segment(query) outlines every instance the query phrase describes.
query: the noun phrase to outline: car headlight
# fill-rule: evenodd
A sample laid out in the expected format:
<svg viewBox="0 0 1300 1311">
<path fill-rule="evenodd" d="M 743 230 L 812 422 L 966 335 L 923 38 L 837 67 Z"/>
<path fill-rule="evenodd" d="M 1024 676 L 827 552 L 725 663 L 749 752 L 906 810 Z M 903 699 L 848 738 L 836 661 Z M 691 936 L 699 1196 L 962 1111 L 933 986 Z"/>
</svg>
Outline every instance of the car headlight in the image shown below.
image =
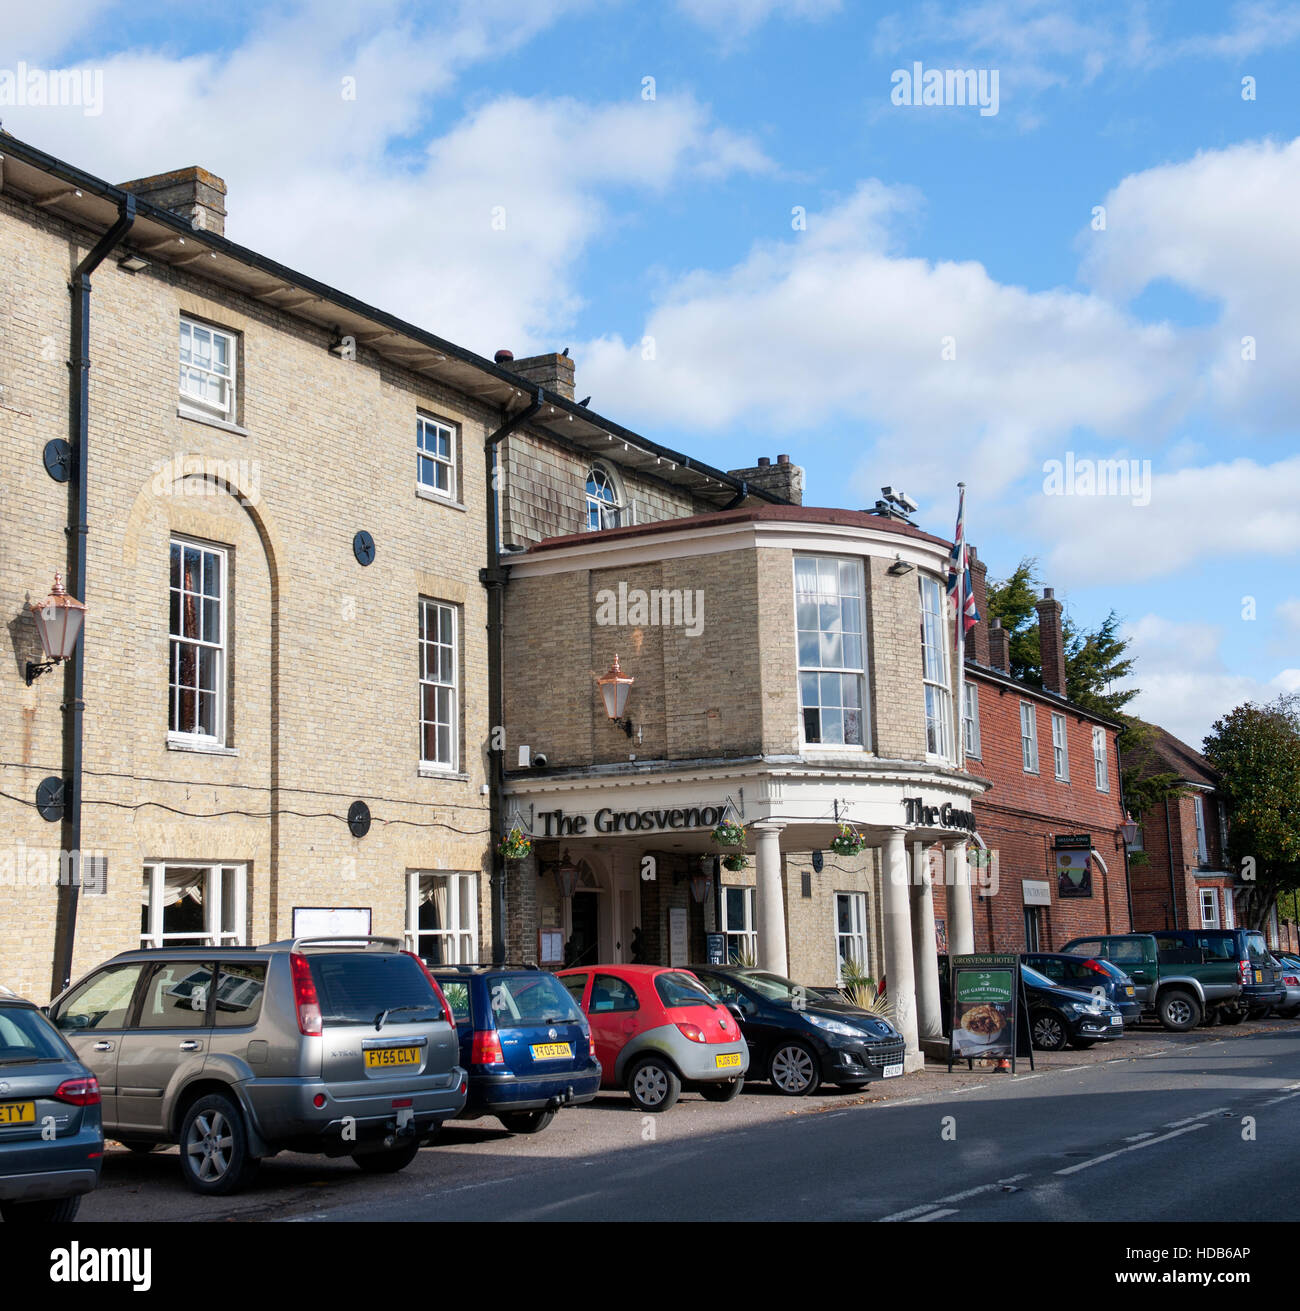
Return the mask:
<svg viewBox="0 0 1300 1311">
<path fill-rule="evenodd" d="M 1089 1003 L 1069 1002 L 1069 1009 L 1075 1013 L 1081 1015 L 1085 1014 L 1089 1015 L 1100 1016 L 1103 1012 L 1102 1008 L 1096 1003 Z"/>
<path fill-rule="evenodd" d="M 813 1024 L 824 1031 L 840 1036 L 862 1038 L 866 1036 L 860 1029 L 845 1023 L 805 1011 L 805 1017 Z"/>
</svg>

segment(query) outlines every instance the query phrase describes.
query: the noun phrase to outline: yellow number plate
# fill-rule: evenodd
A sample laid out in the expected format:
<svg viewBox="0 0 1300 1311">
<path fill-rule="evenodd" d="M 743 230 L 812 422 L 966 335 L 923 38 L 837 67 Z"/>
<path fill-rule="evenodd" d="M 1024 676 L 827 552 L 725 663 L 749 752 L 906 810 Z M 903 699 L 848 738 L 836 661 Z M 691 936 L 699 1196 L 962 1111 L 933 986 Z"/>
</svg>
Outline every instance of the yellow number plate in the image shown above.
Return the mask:
<svg viewBox="0 0 1300 1311">
<path fill-rule="evenodd" d="M 741 1066 L 741 1056 L 737 1053 L 730 1054 L 720 1054 L 715 1057 L 715 1063 L 717 1068 L 732 1068 Z"/>
<path fill-rule="evenodd" d="M 1255 980 L 1257 984 L 1262 982 L 1262 970 L 1255 970 Z"/>
<path fill-rule="evenodd" d="M 573 1053 L 570 1042 L 557 1042 L 556 1043 L 532 1044 L 531 1050 L 534 1060 L 571 1058 Z"/>
<path fill-rule="evenodd" d="M 0 1104 L 0 1125 L 35 1124 L 35 1102 L 17 1102 L 15 1103 Z"/>
<path fill-rule="evenodd" d="M 420 1061 L 419 1049 L 414 1047 L 370 1049 L 365 1051 L 365 1068 L 380 1068 L 397 1066 L 418 1065 Z"/>
</svg>

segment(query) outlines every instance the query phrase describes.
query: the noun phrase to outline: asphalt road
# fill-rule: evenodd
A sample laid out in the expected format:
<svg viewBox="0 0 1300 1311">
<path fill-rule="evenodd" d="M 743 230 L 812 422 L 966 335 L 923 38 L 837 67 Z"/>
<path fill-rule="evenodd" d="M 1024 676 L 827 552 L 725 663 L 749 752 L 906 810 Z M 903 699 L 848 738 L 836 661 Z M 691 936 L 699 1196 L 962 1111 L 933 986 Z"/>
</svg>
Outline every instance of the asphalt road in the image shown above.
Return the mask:
<svg viewBox="0 0 1300 1311">
<path fill-rule="evenodd" d="M 507 1135 L 494 1120 L 457 1123 L 397 1177 L 363 1177 L 350 1161 L 286 1154 L 265 1162 L 251 1189 L 232 1199 L 197 1198 L 180 1184 L 175 1149 L 140 1158 L 117 1149 L 106 1158 L 103 1184 L 82 1206 L 82 1220 L 618 1220 L 677 1219 L 954 1221 L 969 1220 L 1237 1220 L 1259 1215 L 1260 1198 L 1286 1206 L 1300 1143 L 1300 1026 L 1276 1021 L 1228 1036 L 1141 1034 L 1113 1046 L 1114 1055 L 1071 1064 L 1068 1053 L 1018 1075 L 926 1073 L 853 1098 L 831 1089 L 797 1101 L 752 1084 L 735 1104 L 715 1105 L 689 1093 L 666 1115 L 642 1116 L 621 1093 L 561 1114 L 544 1133 L 532 1137 Z"/>
</svg>

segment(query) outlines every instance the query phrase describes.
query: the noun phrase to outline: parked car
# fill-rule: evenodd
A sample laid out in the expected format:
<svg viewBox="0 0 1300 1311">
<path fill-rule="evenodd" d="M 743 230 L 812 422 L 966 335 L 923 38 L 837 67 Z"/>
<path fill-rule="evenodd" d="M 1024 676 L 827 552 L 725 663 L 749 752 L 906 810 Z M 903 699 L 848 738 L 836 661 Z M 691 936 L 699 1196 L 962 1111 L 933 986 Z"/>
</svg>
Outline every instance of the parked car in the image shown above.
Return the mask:
<svg viewBox="0 0 1300 1311">
<path fill-rule="evenodd" d="M 365 1172 L 388 1173 L 405 1168 L 440 1125 L 463 1109 L 467 1089 L 452 1014 L 428 971 L 396 938 L 300 938 L 255 948 L 167 948 L 120 953 L 63 993 L 48 1008 L 55 1024 L 100 1082 L 105 1133 L 133 1150 L 148 1151 L 163 1143 L 179 1142 L 182 1174 L 190 1188 L 205 1194 L 228 1194 L 245 1183 L 261 1159 L 285 1150 L 351 1156 Z"/>
<path fill-rule="evenodd" d="M 103 1154 L 100 1087 L 96 1078 L 37 1007 L 8 993 L 0 999 L 0 1216 L 8 1223 L 23 1221 L 69 1221 L 75 1217 L 83 1195 L 98 1186 Z"/>
<path fill-rule="evenodd" d="M 1276 1008 L 1277 1014 L 1286 1018 L 1292 1018 L 1300 1013 L 1300 961 L 1293 957 L 1284 955 L 1278 959 L 1283 975 L 1282 983 L 1285 989 L 1285 999 L 1283 1005 Z"/>
<path fill-rule="evenodd" d="M 1062 946 L 1061 952 L 1111 961 L 1131 976 L 1144 1014 L 1152 1015 L 1168 1030 L 1176 1032 L 1188 1031 L 1213 1013 L 1228 1023 L 1240 1022 L 1247 1010 L 1240 1004 L 1243 984 L 1237 962 L 1226 957 L 1213 958 L 1197 946 L 1188 946 L 1173 934 L 1163 931 L 1159 934 L 1137 933 L 1073 939 Z"/>
<path fill-rule="evenodd" d="M 468 1098 L 459 1118 L 471 1119 L 494 1114 L 511 1133 L 536 1133 L 549 1126 L 559 1108 L 590 1102 L 599 1092 L 601 1068 L 593 1053 L 589 1023 L 555 974 L 539 970 L 476 965 L 431 967 L 432 973 L 452 1011 L 457 1026 L 461 1064 L 468 1072 Z"/>
<path fill-rule="evenodd" d="M 848 1003 L 842 996 L 827 989 L 806 989 L 786 978 L 754 967 L 692 965 L 692 970 L 713 994 L 734 1008 L 750 1052 L 750 1079 L 767 1078 L 783 1095 L 802 1096 L 814 1092 L 823 1080 L 851 1090 L 859 1089 L 872 1080 L 903 1074 L 904 1038 L 889 1021 Z"/>
<path fill-rule="evenodd" d="M 1116 965 L 1103 959 L 1077 956 L 1067 953 L 1024 953 L 1021 960 L 1059 986 L 1102 996 L 1120 1011 L 1125 1026 L 1137 1025 L 1142 1015 L 1142 1007 L 1136 996 L 1136 986 L 1130 977 Z"/>
<path fill-rule="evenodd" d="M 1164 930 L 1154 933 L 1162 958 L 1178 952 L 1199 953 L 1207 965 L 1227 966 L 1236 970 L 1241 986 L 1238 1009 L 1244 1008 L 1250 1019 L 1261 1018 L 1275 1006 L 1284 1004 L 1285 996 L 1281 967 L 1271 954 L 1261 931 L 1244 928 Z"/>
<path fill-rule="evenodd" d="M 602 1087 L 626 1089 L 640 1110 L 662 1112 L 676 1103 L 684 1086 L 691 1086 L 711 1101 L 728 1102 L 739 1094 L 751 1058 L 735 1017 L 689 970 L 657 966 L 620 964 L 579 967 L 558 972 L 558 976 L 588 1018 L 602 1072 Z"/>
</svg>

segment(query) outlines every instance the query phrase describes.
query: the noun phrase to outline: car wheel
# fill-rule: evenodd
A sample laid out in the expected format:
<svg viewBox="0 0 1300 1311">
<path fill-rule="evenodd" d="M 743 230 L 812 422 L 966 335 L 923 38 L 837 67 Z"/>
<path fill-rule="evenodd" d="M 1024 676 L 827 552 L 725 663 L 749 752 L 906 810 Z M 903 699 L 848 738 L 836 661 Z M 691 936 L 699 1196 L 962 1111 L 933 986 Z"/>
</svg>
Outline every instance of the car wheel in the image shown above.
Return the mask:
<svg viewBox="0 0 1300 1311">
<path fill-rule="evenodd" d="M 72 1221 L 77 1214 L 82 1198 L 78 1195 L 63 1199 L 0 1203 L 0 1216 L 6 1224 L 39 1223 L 62 1223 Z"/>
<path fill-rule="evenodd" d="M 1040 1050 L 1053 1052 L 1064 1050 L 1069 1040 L 1069 1032 L 1068 1027 L 1062 1017 L 1053 1011 L 1040 1011 L 1031 1017 L 1031 1035 L 1033 1046 Z"/>
<path fill-rule="evenodd" d="M 1185 1032 L 1195 1027 L 1200 1020 L 1201 1008 L 1192 994 L 1180 989 L 1171 989 L 1161 994 L 1157 1004 L 1157 1012 L 1160 1022 L 1167 1030 L 1175 1032 Z"/>
<path fill-rule="evenodd" d="M 793 1042 L 777 1048 L 769 1060 L 769 1078 L 780 1092 L 789 1096 L 808 1096 L 817 1089 L 821 1080 L 817 1056 L 803 1043 Z"/>
<path fill-rule="evenodd" d="M 200 1098 L 189 1107 L 182 1121 L 180 1139 L 182 1173 L 188 1186 L 195 1192 L 208 1195 L 224 1195 L 234 1192 L 246 1184 L 260 1161 L 250 1155 L 247 1136 L 241 1112 L 232 1099 L 220 1094 L 212 1094 Z"/>
<path fill-rule="evenodd" d="M 419 1141 L 411 1141 L 394 1148 L 353 1154 L 353 1160 L 363 1172 L 375 1174 L 388 1174 L 397 1173 L 412 1163 L 418 1154 L 420 1146 Z"/>
<path fill-rule="evenodd" d="M 1245 1012 L 1243 1008 L 1236 1006 L 1227 1006 L 1218 1008 L 1221 1022 L 1227 1025 L 1239 1025 L 1245 1018 Z"/>
<path fill-rule="evenodd" d="M 153 1142 L 140 1140 L 118 1140 L 120 1145 L 134 1153 L 142 1155 L 153 1152 L 157 1144 Z"/>
<path fill-rule="evenodd" d="M 742 1076 L 735 1079 L 723 1082 L 712 1082 L 699 1085 L 699 1090 L 702 1096 L 707 1100 L 718 1103 L 725 1103 L 733 1100 L 740 1094 L 744 1081 Z"/>
<path fill-rule="evenodd" d="M 675 1104 L 681 1094 L 681 1080 L 673 1069 L 657 1058 L 649 1057 L 636 1062 L 627 1073 L 626 1086 L 634 1102 L 641 1110 L 655 1113 L 668 1110 Z"/>
<path fill-rule="evenodd" d="M 506 1129 L 515 1134 L 533 1134 L 541 1132 L 551 1123 L 555 1115 L 553 1110 L 542 1109 L 530 1111 L 502 1113 L 499 1118 Z"/>
</svg>

